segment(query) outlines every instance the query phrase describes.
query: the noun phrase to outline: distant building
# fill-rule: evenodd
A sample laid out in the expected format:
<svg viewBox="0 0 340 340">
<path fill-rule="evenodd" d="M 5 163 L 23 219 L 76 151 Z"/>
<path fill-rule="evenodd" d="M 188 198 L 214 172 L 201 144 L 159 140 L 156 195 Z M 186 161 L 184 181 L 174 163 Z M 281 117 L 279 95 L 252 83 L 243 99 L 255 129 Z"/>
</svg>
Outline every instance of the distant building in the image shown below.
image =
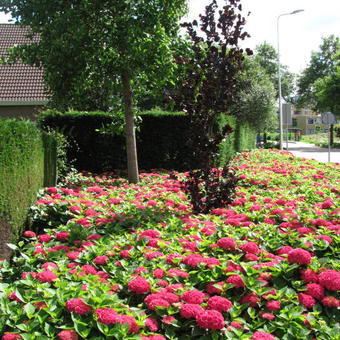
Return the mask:
<svg viewBox="0 0 340 340">
<path fill-rule="evenodd" d="M 22 117 L 32 119 L 36 113 L 44 108 L 48 101 L 48 98 L 44 90 L 43 73 L 41 69 L 18 62 L 14 64 L 0 64 L 0 118 L 17 118 Z M 4 57 L 8 56 L 7 49 L 17 45 L 28 44 L 31 40 L 26 37 L 28 33 L 28 28 L 23 27 L 13 24 L 0 24 L 0 57 Z M 33 39 L 39 39 L 38 37 Z"/>
<path fill-rule="evenodd" d="M 293 132 L 293 131 L 300 130 L 302 135 L 307 135 L 314 134 L 320 132 L 326 132 L 329 127 L 321 123 L 321 114 L 319 114 L 310 109 L 303 108 L 301 109 L 297 109 L 293 107 L 292 118 L 292 124 L 288 126 L 289 130 Z"/>
</svg>

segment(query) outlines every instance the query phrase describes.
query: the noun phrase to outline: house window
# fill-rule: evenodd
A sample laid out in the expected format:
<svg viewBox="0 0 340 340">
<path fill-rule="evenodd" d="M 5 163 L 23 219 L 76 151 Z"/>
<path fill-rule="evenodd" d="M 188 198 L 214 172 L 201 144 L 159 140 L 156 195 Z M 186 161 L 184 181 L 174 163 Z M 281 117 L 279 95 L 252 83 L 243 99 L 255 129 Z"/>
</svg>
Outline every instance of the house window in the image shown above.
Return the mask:
<svg viewBox="0 0 340 340">
<path fill-rule="evenodd" d="M 293 127 L 297 127 L 297 120 L 298 119 L 294 118 L 292 120 L 292 125 Z"/>
<path fill-rule="evenodd" d="M 313 118 L 309 118 L 307 121 L 307 123 L 311 125 L 314 124 L 315 120 Z"/>
<path fill-rule="evenodd" d="M 308 129 L 307 132 L 308 135 L 313 134 L 316 132 L 312 129 Z"/>
</svg>

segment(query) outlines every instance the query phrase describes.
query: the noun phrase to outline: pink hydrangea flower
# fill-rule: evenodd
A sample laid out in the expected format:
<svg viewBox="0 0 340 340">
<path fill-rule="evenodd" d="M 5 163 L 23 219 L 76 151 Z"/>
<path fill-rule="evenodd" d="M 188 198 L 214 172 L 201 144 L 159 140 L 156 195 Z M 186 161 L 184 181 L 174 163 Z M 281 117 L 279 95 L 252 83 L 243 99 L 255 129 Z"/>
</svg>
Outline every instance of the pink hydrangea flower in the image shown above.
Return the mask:
<svg viewBox="0 0 340 340">
<path fill-rule="evenodd" d="M 98 265 L 104 265 L 108 262 L 109 258 L 108 256 L 104 255 L 100 256 L 98 256 L 94 259 L 94 263 Z"/>
<path fill-rule="evenodd" d="M 311 283 L 307 284 L 307 289 L 305 292 L 305 294 L 307 294 L 317 299 L 320 299 L 324 297 L 324 288 L 320 284 L 314 283 Z"/>
<path fill-rule="evenodd" d="M 145 319 L 145 326 L 149 328 L 150 331 L 154 332 L 158 331 L 159 327 L 158 321 L 154 318 L 150 318 L 152 317 Z"/>
<path fill-rule="evenodd" d="M 203 303 L 205 296 L 206 295 L 202 292 L 198 290 L 192 290 L 185 292 L 181 297 L 182 300 L 188 303 L 193 304 L 199 304 Z"/>
<path fill-rule="evenodd" d="M 218 296 L 214 296 L 210 298 L 209 297 L 207 304 L 208 309 L 220 311 L 218 312 L 225 312 L 229 310 L 232 306 L 232 302 L 226 298 Z"/>
<path fill-rule="evenodd" d="M 207 310 L 199 314 L 198 312 L 198 314 L 195 319 L 199 327 L 206 329 L 217 330 L 224 328 L 225 324 L 225 322 L 223 316 L 219 311 L 213 310 Z"/>
<path fill-rule="evenodd" d="M 260 298 L 258 297 L 253 293 L 245 295 L 241 298 L 240 303 L 244 304 L 248 302 L 251 307 L 256 307 L 260 301 Z"/>
<path fill-rule="evenodd" d="M 291 263 L 296 263 L 302 265 L 307 265 L 311 263 L 311 254 L 307 251 L 303 249 L 299 248 L 295 248 L 288 253 L 288 262 Z"/>
<path fill-rule="evenodd" d="M 53 272 L 49 270 L 45 270 L 45 271 L 38 273 L 37 273 L 36 277 L 40 282 L 44 283 L 48 282 L 52 282 L 58 278 L 58 276 L 53 273 Z"/>
<path fill-rule="evenodd" d="M 280 309 L 281 308 L 281 304 L 280 301 L 275 300 L 271 300 L 266 303 L 267 310 L 268 309 L 270 311 L 276 311 Z"/>
<path fill-rule="evenodd" d="M 252 242 L 248 242 L 246 243 L 239 246 L 239 247 L 242 251 L 246 253 L 257 254 L 259 251 L 259 247 L 256 243 Z"/>
<path fill-rule="evenodd" d="M 300 304 L 306 308 L 312 308 L 316 303 L 315 299 L 311 296 L 303 293 L 299 293 L 298 296 L 298 297 Z"/>
<path fill-rule="evenodd" d="M 180 308 L 180 314 L 183 318 L 188 319 L 192 318 L 196 318 L 196 316 L 204 312 L 204 308 L 197 304 L 182 304 Z"/>
<path fill-rule="evenodd" d="M 334 270 L 326 270 L 318 275 L 318 279 L 320 284 L 324 287 L 329 290 L 335 291 L 340 290 L 340 272 L 338 272 Z"/>
<path fill-rule="evenodd" d="M 128 283 L 128 289 L 132 292 L 136 294 L 142 294 L 147 293 L 150 291 L 151 287 L 150 285 L 145 278 L 140 277 L 133 280 Z"/>
<path fill-rule="evenodd" d="M 104 324 L 106 325 L 113 324 L 117 322 L 117 319 L 118 313 L 114 310 L 110 308 L 102 308 L 98 309 L 94 309 L 96 310 L 94 311 L 97 317 L 99 322 Z"/>
<path fill-rule="evenodd" d="M 71 299 L 66 302 L 66 309 L 71 312 L 73 312 L 76 314 L 83 315 L 89 313 L 91 310 L 91 306 L 85 304 L 81 298 L 73 298 L 75 299 Z"/>
<path fill-rule="evenodd" d="M 243 281 L 241 276 L 237 275 L 231 275 L 231 277 L 230 275 L 226 281 L 229 284 L 233 284 L 235 288 L 238 288 L 245 287 L 245 285 Z"/>
<path fill-rule="evenodd" d="M 49 242 L 52 238 L 49 234 L 42 234 L 38 236 L 38 240 L 43 243 Z"/>
<path fill-rule="evenodd" d="M 73 330 L 63 330 L 57 334 L 58 339 L 63 340 L 78 340 L 79 338 L 77 333 Z"/>
<path fill-rule="evenodd" d="M 260 331 L 257 331 L 252 335 L 251 340 L 275 340 L 275 337 L 269 333 Z"/>
<path fill-rule="evenodd" d="M 222 238 L 217 241 L 217 244 L 220 248 L 228 250 L 234 250 L 236 248 L 236 244 L 234 240 L 231 238 Z"/>
<path fill-rule="evenodd" d="M 321 301 L 322 304 L 327 307 L 332 307 L 336 308 L 340 307 L 340 301 L 336 298 L 332 296 L 325 296 Z"/>
<path fill-rule="evenodd" d="M 5 333 L 2 337 L 1 339 L 4 340 L 9 340 L 22 339 L 22 338 L 19 334 L 15 333 Z"/>
<path fill-rule="evenodd" d="M 27 238 L 35 237 L 36 236 L 35 232 L 31 231 L 25 231 L 23 234 L 24 237 L 29 237 Z"/>
</svg>

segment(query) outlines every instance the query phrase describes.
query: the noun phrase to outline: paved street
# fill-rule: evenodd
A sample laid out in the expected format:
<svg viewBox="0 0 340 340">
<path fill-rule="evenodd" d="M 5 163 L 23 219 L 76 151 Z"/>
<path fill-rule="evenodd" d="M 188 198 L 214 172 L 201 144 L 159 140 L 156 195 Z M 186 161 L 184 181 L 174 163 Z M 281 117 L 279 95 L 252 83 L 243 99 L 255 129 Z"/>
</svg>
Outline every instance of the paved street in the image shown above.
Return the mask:
<svg viewBox="0 0 340 340">
<path fill-rule="evenodd" d="M 300 142 L 288 142 L 288 149 L 294 156 L 317 160 L 321 162 L 328 162 L 328 148 L 321 148 L 316 146 L 312 144 L 308 144 Z M 334 163 L 340 163 L 340 149 L 331 149 L 330 161 Z M 286 148 L 286 143 L 284 143 L 284 148 Z"/>
</svg>

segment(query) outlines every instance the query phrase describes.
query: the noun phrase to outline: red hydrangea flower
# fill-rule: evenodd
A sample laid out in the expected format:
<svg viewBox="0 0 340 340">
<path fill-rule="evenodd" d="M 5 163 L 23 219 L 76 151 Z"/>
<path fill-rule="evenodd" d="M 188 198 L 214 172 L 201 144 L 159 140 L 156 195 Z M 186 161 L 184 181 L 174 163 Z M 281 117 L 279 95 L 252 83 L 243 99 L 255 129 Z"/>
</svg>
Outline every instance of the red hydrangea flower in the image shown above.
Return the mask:
<svg viewBox="0 0 340 340">
<path fill-rule="evenodd" d="M 315 299 L 311 296 L 303 293 L 299 293 L 298 296 L 299 301 L 301 305 L 302 305 L 306 308 L 312 308 L 316 303 Z"/>
<path fill-rule="evenodd" d="M 28 238 L 35 237 L 36 236 L 35 232 L 31 231 L 25 231 L 23 234 L 24 237 L 30 237 Z"/>
<path fill-rule="evenodd" d="M 69 233 L 67 232 L 56 232 L 55 235 L 56 239 L 62 241 L 67 240 L 69 237 Z"/>
<path fill-rule="evenodd" d="M 293 251 L 293 248 L 289 246 L 284 246 L 282 247 L 276 252 L 278 256 L 279 255 L 288 254 L 292 249 Z"/>
<path fill-rule="evenodd" d="M 45 269 L 54 268 L 58 268 L 58 266 L 53 262 L 45 262 L 41 267 Z"/>
<path fill-rule="evenodd" d="M 230 326 L 231 326 L 237 329 L 243 329 L 243 327 L 242 323 L 234 321 L 233 320 L 230 324 Z"/>
<path fill-rule="evenodd" d="M 161 233 L 156 230 L 148 229 L 150 230 L 146 230 L 141 233 L 140 238 L 147 237 L 156 238 L 160 237 Z"/>
<path fill-rule="evenodd" d="M 168 276 L 170 277 L 174 277 L 176 276 L 180 277 L 185 278 L 189 277 L 189 273 L 186 272 L 182 270 L 178 269 L 170 269 L 168 272 Z"/>
<path fill-rule="evenodd" d="M 51 282 L 56 279 L 58 278 L 52 271 L 48 270 L 41 272 L 36 274 L 36 278 L 41 282 L 43 283 L 47 282 Z"/>
<path fill-rule="evenodd" d="M 321 301 L 324 306 L 329 307 L 333 307 L 337 308 L 340 307 L 340 301 L 336 298 L 332 296 L 325 296 Z"/>
<path fill-rule="evenodd" d="M 79 338 L 77 333 L 73 330 L 63 330 L 57 334 L 58 339 L 63 340 L 78 340 Z"/>
<path fill-rule="evenodd" d="M 196 318 L 196 316 L 204 312 L 204 310 L 200 305 L 196 304 L 183 304 L 180 308 L 180 314 L 183 318 L 187 319 L 192 318 Z"/>
<path fill-rule="evenodd" d="M 210 298 L 209 297 L 207 304 L 208 309 L 220 311 L 218 312 L 225 312 L 229 310 L 232 306 L 232 302 L 226 298 L 218 296 L 214 296 Z"/>
<path fill-rule="evenodd" d="M 295 248 L 288 253 L 288 262 L 291 263 L 296 263 L 302 265 L 307 265 L 311 263 L 311 254 L 307 251 L 303 249 L 299 248 Z"/>
<path fill-rule="evenodd" d="M 311 283 L 307 284 L 307 289 L 305 292 L 305 294 L 307 294 L 317 299 L 320 299 L 324 297 L 324 288 L 320 284 L 314 283 Z"/>
<path fill-rule="evenodd" d="M 150 331 L 155 332 L 159 329 L 159 325 L 157 320 L 154 318 L 147 318 L 145 321 L 145 326 L 149 328 Z"/>
<path fill-rule="evenodd" d="M 271 300 L 266 303 L 267 310 L 268 309 L 270 311 L 276 311 L 280 309 L 281 308 L 281 304 L 280 301 L 275 300 Z"/>
<path fill-rule="evenodd" d="M 181 299 L 190 304 L 199 304 L 203 303 L 205 296 L 206 295 L 202 292 L 198 290 L 192 290 L 185 292 L 181 297 Z"/>
<path fill-rule="evenodd" d="M 260 313 L 261 318 L 267 320 L 273 320 L 275 319 L 275 315 L 274 315 L 271 313 L 266 312 L 264 313 Z"/>
<path fill-rule="evenodd" d="M 128 283 L 128 289 L 132 292 L 136 294 L 142 294 L 147 293 L 151 290 L 151 286 L 150 285 L 145 278 L 140 277 L 133 280 Z"/>
<path fill-rule="evenodd" d="M 43 243 L 48 242 L 53 238 L 48 234 L 43 234 L 38 236 L 38 240 Z"/>
<path fill-rule="evenodd" d="M 8 297 L 11 301 L 12 300 L 19 302 L 20 303 L 24 302 L 15 294 L 17 293 L 13 292 L 9 294 Z"/>
<path fill-rule="evenodd" d="M 265 332 L 259 331 L 257 331 L 252 335 L 251 340 L 275 340 L 275 338 L 272 334 Z"/>
<path fill-rule="evenodd" d="M 165 271 L 163 269 L 157 268 L 159 269 L 156 269 L 153 271 L 153 275 L 154 277 L 159 279 L 163 277 L 165 275 Z"/>
<path fill-rule="evenodd" d="M 91 265 L 83 265 L 82 268 L 86 274 L 96 275 L 97 273 L 97 271 L 95 267 Z"/>
<path fill-rule="evenodd" d="M 175 321 L 176 321 L 176 318 L 170 315 L 166 316 L 162 318 L 162 322 L 166 324 L 170 324 Z"/>
<path fill-rule="evenodd" d="M 321 205 L 321 209 L 328 209 L 332 207 L 333 205 L 334 207 L 334 204 L 331 199 L 326 199 Z"/>
<path fill-rule="evenodd" d="M 151 335 L 149 336 L 144 336 L 140 339 L 143 340 L 166 340 L 166 338 L 160 335 Z"/>
<path fill-rule="evenodd" d="M 236 246 L 236 245 L 235 241 L 231 238 L 222 238 L 217 241 L 217 244 L 220 248 L 228 250 L 234 250 Z"/>
<path fill-rule="evenodd" d="M 245 287 L 245 285 L 241 277 L 242 276 L 236 275 L 231 275 L 231 277 L 230 275 L 226 281 L 228 284 L 232 284 L 237 288 Z"/>
<path fill-rule="evenodd" d="M 247 242 L 247 243 L 240 245 L 239 248 L 244 252 L 253 254 L 257 254 L 259 252 L 259 248 L 257 244 L 253 242 Z"/>
<path fill-rule="evenodd" d="M 139 329 L 138 325 L 137 325 L 136 321 L 133 317 L 125 315 L 118 315 L 117 322 L 121 324 L 128 324 L 129 326 L 128 334 L 129 333 L 138 333 Z"/>
<path fill-rule="evenodd" d="M 215 310 L 208 310 L 198 314 L 196 317 L 196 321 L 198 325 L 202 328 L 214 330 L 218 330 L 224 328 L 225 324 L 223 316 L 221 313 Z"/>
<path fill-rule="evenodd" d="M 334 270 L 326 270 L 318 275 L 318 279 L 320 284 L 327 289 L 335 291 L 340 290 L 340 273 Z"/>
<path fill-rule="evenodd" d="M 66 254 L 66 255 L 68 258 L 68 259 L 72 260 L 72 261 L 77 259 L 80 255 L 80 252 L 74 251 L 76 252 L 71 252 Z"/>
<path fill-rule="evenodd" d="M 148 308 L 152 310 L 155 310 L 156 307 L 169 307 L 170 305 L 170 303 L 166 300 L 162 298 L 155 298 L 157 299 L 152 299 L 151 301 L 147 303 Z"/>
<path fill-rule="evenodd" d="M 91 306 L 85 304 L 81 298 L 73 298 L 75 299 L 71 299 L 66 302 L 66 309 L 71 312 L 73 312 L 77 314 L 82 315 L 89 313 L 91 310 Z"/>
<path fill-rule="evenodd" d="M 314 238 L 316 239 L 322 239 L 326 241 L 330 244 L 332 243 L 332 238 L 330 236 L 326 235 L 319 235 Z"/>
<path fill-rule="evenodd" d="M 215 294 L 219 294 L 223 291 L 223 287 L 224 283 L 222 282 L 212 282 L 208 284 L 206 288 L 207 293 L 211 295 Z"/>
<path fill-rule="evenodd" d="M 95 311 L 94 311 L 97 316 L 99 322 L 104 324 L 106 325 L 113 324 L 117 322 L 118 313 L 114 310 L 110 308 L 102 308 L 100 309 L 95 309 Z"/>
<path fill-rule="evenodd" d="M 1 339 L 4 340 L 9 340 L 22 339 L 22 338 L 19 334 L 15 333 L 5 333 L 2 337 Z"/>
<path fill-rule="evenodd" d="M 303 270 L 299 273 L 301 273 L 301 276 L 300 276 L 303 281 L 307 283 L 310 282 L 318 283 L 318 274 L 311 269 L 305 269 L 307 270 Z"/>
<path fill-rule="evenodd" d="M 241 298 L 240 303 L 244 304 L 248 302 L 251 307 L 256 307 L 260 301 L 260 298 L 258 297 L 253 293 L 245 295 Z"/>
<path fill-rule="evenodd" d="M 179 297 L 175 294 L 166 291 L 164 292 L 158 293 L 154 293 L 147 296 L 144 300 L 144 302 L 148 304 L 150 302 L 155 299 L 163 299 L 170 303 L 175 303 L 179 301 Z"/>
<path fill-rule="evenodd" d="M 108 256 L 104 255 L 100 256 L 98 256 L 94 259 L 94 263 L 98 265 L 105 265 L 109 259 Z"/>
</svg>

